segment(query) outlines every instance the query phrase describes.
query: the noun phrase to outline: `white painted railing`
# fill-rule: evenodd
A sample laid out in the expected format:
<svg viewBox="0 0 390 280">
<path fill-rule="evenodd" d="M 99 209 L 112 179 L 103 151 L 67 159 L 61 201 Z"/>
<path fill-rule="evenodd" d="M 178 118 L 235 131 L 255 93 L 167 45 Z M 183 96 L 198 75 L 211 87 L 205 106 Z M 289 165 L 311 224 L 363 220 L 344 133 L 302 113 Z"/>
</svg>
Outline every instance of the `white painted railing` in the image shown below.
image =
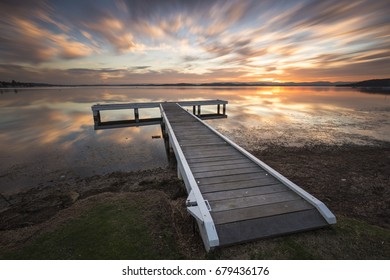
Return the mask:
<svg viewBox="0 0 390 280">
<path fill-rule="evenodd" d="M 219 238 L 212 218 L 206 203 L 200 191 L 197 183 L 192 173 L 178 141 L 175 135 L 169 120 L 166 115 L 162 105 L 160 107 L 163 120 L 168 131 L 169 139 L 170 142 L 175 154 L 178 166 L 177 167 L 179 175 L 183 180 L 187 189 L 189 195 L 187 199 L 187 210 L 197 221 L 204 244 L 207 251 L 215 247 L 219 246 Z"/>
</svg>

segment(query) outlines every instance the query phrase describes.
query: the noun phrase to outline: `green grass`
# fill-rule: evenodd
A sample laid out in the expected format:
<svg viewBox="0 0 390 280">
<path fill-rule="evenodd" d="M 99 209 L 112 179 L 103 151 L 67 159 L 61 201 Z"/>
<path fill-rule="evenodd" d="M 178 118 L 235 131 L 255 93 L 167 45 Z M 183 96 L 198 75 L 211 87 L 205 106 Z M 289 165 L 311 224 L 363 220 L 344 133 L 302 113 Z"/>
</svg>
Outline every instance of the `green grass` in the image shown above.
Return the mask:
<svg viewBox="0 0 390 280">
<path fill-rule="evenodd" d="M 216 250 L 207 254 L 201 246 L 195 250 L 183 250 L 178 244 L 177 229 L 174 225 L 167 202 L 155 198 L 151 199 L 146 195 L 135 196 L 137 197 L 100 202 L 85 210 L 81 216 L 57 227 L 54 231 L 41 234 L 23 247 L 9 251 L 0 253 L 0 259 L 180 259 L 187 258 L 228 259 L 232 258 L 243 259 L 390 259 L 390 231 L 364 222 L 344 217 L 338 217 L 338 223 L 334 226 L 323 229 L 263 240 Z M 201 242 L 198 237 L 193 237 L 193 242 Z"/>
<path fill-rule="evenodd" d="M 275 238 L 258 241 L 250 245 L 249 244 L 239 245 L 242 247 L 234 249 L 237 251 L 246 251 L 250 259 L 298 259 L 296 260 L 311 259 L 390 259 L 390 231 L 364 222 L 344 217 L 338 217 L 338 221 L 336 225 L 323 229 L 311 231 Z M 227 250 L 221 252 L 220 258 L 225 258 L 230 252 Z"/>
<path fill-rule="evenodd" d="M 143 201 L 138 205 L 125 200 L 114 203 L 107 203 L 99 205 L 90 210 L 77 219 L 71 221 L 52 232 L 43 234 L 30 244 L 16 251 L 7 253 L 0 255 L 1 259 L 162 259 L 160 258 L 173 259 L 182 258 L 175 245 L 173 232 L 170 225 L 155 227 L 156 231 L 151 231 L 149 223 L 154 220 L 164 220 L 159 212 L 145 215 L 147 205 L 142 205 Z"/>
</svg>

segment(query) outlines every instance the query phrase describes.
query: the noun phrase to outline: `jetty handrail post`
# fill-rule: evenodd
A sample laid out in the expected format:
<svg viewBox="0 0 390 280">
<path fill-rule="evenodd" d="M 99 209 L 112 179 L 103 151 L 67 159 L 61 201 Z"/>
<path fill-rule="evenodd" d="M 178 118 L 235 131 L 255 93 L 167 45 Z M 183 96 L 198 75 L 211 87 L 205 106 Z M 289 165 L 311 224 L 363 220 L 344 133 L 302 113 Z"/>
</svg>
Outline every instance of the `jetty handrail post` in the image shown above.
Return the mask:
<svg viewBox="0 0 390 280">
<path fill-rule="evenodd" d="M 219 116 L 220 112 L 220 104 L 217 104 L 217 113 Z"/>
<path fill-rule="evenodd" d="M 198 222 L 205 248 L 208 251 L 213 248 L 219 246 L 219 239 L 214 222 L 211 216 L 209 208 L 208 208 L 195 179 L 192 173 L 178 141 L 175 135 L 163 108 L 162 103 L 160 107 L 162 118 L 168 133 L 169 141 L 172 145 L 177 160 L 178 168 L 178 172 L 181 176 L 184 182 L 189 195 L 187 201 L 187 210 Z"/>
<path fill-rule="evenodd" d="M 238 145 L 227 137 L 222 134 L 196 116 L 192 116 L 196 118 L 212 131 L 223 139 L 233 147 L 241 153 L 247 156 L 251 160 L 265 170 L 270 174 L 275 177 L 279 180 L 286 186 L 308 202 L 316 208 L 327 222 L 329 224 L 336 224 L 336 218 L 335 216 L 324 203 L 313 196 L 294 183 L 272 168 L 265 163 L 254 156 Z M 225 107 L 225 104 L 222 105 Z M 188 114 L 190 113 L 186 111 Z"/>
<path fill-rule="evenodd" d="M 226 104 L 223 104 L 223 115 L 226 115 Z"/>
</svg>

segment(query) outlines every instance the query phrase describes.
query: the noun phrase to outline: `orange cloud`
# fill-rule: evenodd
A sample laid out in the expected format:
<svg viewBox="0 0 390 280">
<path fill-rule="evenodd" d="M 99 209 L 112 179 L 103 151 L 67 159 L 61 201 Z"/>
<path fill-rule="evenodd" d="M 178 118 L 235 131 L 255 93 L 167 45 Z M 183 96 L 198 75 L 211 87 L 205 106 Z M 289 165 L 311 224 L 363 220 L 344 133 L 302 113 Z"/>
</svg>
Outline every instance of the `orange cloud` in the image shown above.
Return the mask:
<svg viewBox="0 0 390 280">
<path fill-rule="evenodd" d="M 93 53 L 93 49 L 89 46 L 73 39 L 65 34 L 56 34 L 40 26 L 36 23 L 30 20 L 14 17 L 10 17 L 10 31 L 2 37 L 7 43 L 7 45 L 13 53 L 8 57 L 4 57 L 13 61 L 19 61 L 24 62 L 28 61 L 38 63 L 52 60 L 54 58 L 59 57 L 65 59 L 71 59 L 88 56 Z"/>
<path fill-rule="evenodd" d="M 99 22 L 85 23 L 86 27 L 106 40 L 115 48 L 116 52 L 120 54 L 132 51 L 142 50 L 142 45 L 135 43 L 134 38 L 132 34 L 126 26 L 126 24 L 118 19 L 112 17 L 108 17 L 100 20 Z"/>
</svg>

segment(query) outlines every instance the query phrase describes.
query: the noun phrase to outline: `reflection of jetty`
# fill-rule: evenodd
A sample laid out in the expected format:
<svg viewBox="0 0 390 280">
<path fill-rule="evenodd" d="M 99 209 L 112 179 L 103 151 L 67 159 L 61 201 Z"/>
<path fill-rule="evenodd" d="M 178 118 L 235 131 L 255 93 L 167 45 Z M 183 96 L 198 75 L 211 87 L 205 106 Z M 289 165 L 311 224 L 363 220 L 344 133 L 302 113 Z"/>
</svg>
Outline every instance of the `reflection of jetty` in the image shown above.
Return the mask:
<svg viewBox="0 0 390 280">
<path fill-rule="evenodd" d="M 183 180 L 189 195 L 186 204 L 189 213 L 196 219 L 206 250 L 220 246 L 234 244 L 256 239 L 323 227 L 336 222 L 336 218 L 323 203 L 312 196 L 264 163 L 215 130 L 195 115 L 201 115 L 200 105 L 217 105 L 217 114 L 209 115 L 211 117 L 226 117 L 226 101 L 216 100 L 205 101 L 124 104 L 104 105 L 96 105 L 92 107 L 96 129 L 109 125 L 100 123 L 100 110 L 154 108 L 159 107 L 162 115 L 161 120 L 154 119 L 149 122 L 161 121 L 163 132 L 176 156 L 178 174 Z M 140 119 L 138 114 L 135 110 L 135 118 L 129 126 L 148 122 Z M 193 106 L 192 113 L 184 110 L 182 106 Z M 124 126 L 124 123 L 113 123 L 117 127 Z M 224 107 L 221 115 L 220 105 Z"/>
</svg>

